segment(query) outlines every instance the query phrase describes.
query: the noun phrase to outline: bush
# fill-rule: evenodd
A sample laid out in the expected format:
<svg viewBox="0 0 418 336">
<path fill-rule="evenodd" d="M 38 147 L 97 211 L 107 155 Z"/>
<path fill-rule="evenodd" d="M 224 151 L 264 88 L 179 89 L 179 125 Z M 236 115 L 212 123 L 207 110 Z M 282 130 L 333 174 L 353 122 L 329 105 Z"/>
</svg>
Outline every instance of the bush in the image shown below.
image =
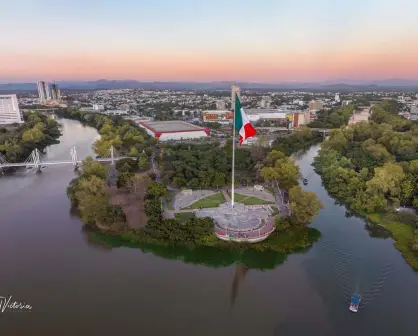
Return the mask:
<svg viewBox="0 0 418 336">
<path fill-rule="evenodd" d="M 116 164 L 116 169 L 120 172 L 124 172 L 124 173 L 128 172 L 133 173 L 138 169 L 137 161 L 133 159 L 129 158 L 124 158 L 126 159 L 120 159 Z"/>
<path fill-rule="evenodd" d="M 127 172 L 122 172 L 124 173 L 120 173 L 117 180 L 117 189 L 127 187 L 128 184 L 131 179 L 133 178 L 134 174 L 135 173 Z"/>
</svg>

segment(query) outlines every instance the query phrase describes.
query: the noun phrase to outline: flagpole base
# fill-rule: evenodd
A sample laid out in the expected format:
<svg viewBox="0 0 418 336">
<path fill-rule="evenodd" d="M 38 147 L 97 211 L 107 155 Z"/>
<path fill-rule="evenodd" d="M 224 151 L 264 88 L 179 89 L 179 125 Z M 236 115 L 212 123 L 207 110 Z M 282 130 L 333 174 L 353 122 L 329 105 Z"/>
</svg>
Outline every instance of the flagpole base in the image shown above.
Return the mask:
<svg viewBox="0 0 418 336">
<path fill-rule="evenodd" d="M 269 205 L 263 206 L 247 206 L 239 202 L 229 203 L 230 202 L 221 204 L 218 208 L 214 209 L 200 210 L 197 215 L 200 217 L 210 217 L 214 219 L 215 223 L 215 233 L 218 239 L 239 242 L 248 242 L 253 243 L 261 241 L 265 239 L 274 231 L 275 227 L 274 225 L 273 210 Z"/>
</svg>

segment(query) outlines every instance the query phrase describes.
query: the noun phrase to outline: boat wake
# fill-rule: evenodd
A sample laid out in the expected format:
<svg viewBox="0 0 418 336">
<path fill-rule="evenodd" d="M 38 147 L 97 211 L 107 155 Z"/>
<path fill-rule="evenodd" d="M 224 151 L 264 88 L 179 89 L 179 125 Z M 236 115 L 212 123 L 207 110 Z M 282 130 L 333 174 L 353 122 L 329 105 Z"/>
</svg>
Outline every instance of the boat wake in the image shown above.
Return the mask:
<svg viewBox="0 0 418 336">
<path fill-rule="evenodd" d="M 349 251 L 336 246 L 332 243 L 328 241 L 323 241 L 321 245 L 326 252 L 329 258 L 335 278 L 342 291 L 345 303 L 350 304 L 351 298 L 355 292 L 361 295 L 360 309 L 373 302 L 379 295 L 382 292 L 384 284 L 392 272 L 394 266 L 390 263 L 385 264 L 381 269 L 376 279 L 368 289 L 364 290 L 360 284 L 361 276 L 354 276 L 358 273 L 353 270 L 354 261 L 353 255 Z"/>
<path fill-rule="evenodd" d="M 393 268 L 393 264 L 387 264 L 382 268 L 380 273 L 377 279 L 363 295 L 362 297 L 363 297 L 360 307 L 363 307 L 369 304 L 379 295 L 383 288 L 383 286 L 385 282 L 392 272 Z"/>
</svg>

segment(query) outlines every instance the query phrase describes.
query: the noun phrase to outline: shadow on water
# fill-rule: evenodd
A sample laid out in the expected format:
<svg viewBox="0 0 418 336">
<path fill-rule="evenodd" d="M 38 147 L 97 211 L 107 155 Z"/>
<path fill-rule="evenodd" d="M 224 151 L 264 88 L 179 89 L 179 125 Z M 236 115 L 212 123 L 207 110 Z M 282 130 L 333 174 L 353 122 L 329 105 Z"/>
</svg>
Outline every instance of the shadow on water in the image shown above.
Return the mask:
<svg viewBox="0 0 418 336">
<path fill-rule="evenodd" d="M 93 241 L 98 244 L 102 244 L 112 248 L 128 247 L 129 248 L 137 248 L 146 253 L 151 253 L 155 256 L 172 260 L 180 260 L 186 263 L 196 264 L 214 268 L 227 267 L 238 263 L 244 265 L 249 269 L 266 270 L 270 270 L 275 268 L 286 260 L 286 254 L 274 252 L 260 252 L 252 250 L 240 251 L 225 251 L 217 248 L 207 247 L 201 247 L 191 248 L 176 246 L 168 246 L 145 243 L 129 243 L 117 237 L 103 234 L 99 232 L 84 229 L 83 233 L 90 236 L 87 240 L 89 243 Z"/>
<path fill-rule="evenodd" d="M 375 238 L 387 239 L 392 237 L 392 233 L 388 230 L 381 226 L 374 224 L 370 222 L 366 222 L 365 224 L 365 228 L 369 234 L 370 237 Z"/>
<path fill-rule="evenodd" d="M 235 272 L 231 288 L 231 309 L 233 308 L 236 300 L 239 294 L 239 291 L 240 287 L 244 281 L 249 269 L 245 265 L 241 264 L 236 264 L 235 268 Z"/>
<path fill-rule="evenodd" d="M 88 229 L 84 226 L 83 226 L 81 230 L 84 238 L 89 247 L 103 251 L 107 251 L 108 252 L 112 251 L 112 247 L 96 239 L 95 238 Z"/>
<path fill-rule="evenodd" d="M 356 214 L 349 209 L 346 209 L 345 217 L 348 218 L 357 218 L 365 222 L 365 226 L 364 227 L 365 229 L 368 233 L 370 237 L 375 238 L 379 238 L 384 239 L 391 238 L 392 236 L 391 232 L 382 226 L 378 225 L 375 224 Z M 348 206 L 344 203 L 338 203 L 341 205 Z"/>
<path fill-rule="evenodd" d="M 274 269 L 286 260 L 288 254 L 270 251 L 264 251 L 262 252 L 253 250 L 237 251 L 227 251 L 212 247 L 201 247 L 191 248 L 179 246 L 169 246 L 146 243 L 130 243 L 116 236 L 107 235 L 83 226 L 82 232 L 86 237 L 85 241 L 90 245 L 102 248 L 105 246 L 107 250 L 123 247 L 136 248 L 145 253 L 151 253 L 155 256 L 172 260 L 180 260 L 186 263 L 201 265 L 214 268 L 228 267 L 235 264 L 243 264 L 247 269 L 264 270 L 270 270 Z M 312 247 L 308 247 L 303 249 L 298 249 L 292 253 L 305 254 Z M 77 216 L 74 212 L 72 215 Z"/>
</svg>

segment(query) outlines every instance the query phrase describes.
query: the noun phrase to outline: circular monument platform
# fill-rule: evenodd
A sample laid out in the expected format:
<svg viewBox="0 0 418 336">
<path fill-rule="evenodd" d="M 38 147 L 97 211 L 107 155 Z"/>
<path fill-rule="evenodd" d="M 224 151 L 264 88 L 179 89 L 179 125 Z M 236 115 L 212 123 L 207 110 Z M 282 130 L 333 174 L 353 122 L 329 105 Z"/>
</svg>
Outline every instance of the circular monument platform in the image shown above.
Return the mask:
<svg viewBox="0 0 418 336">
<path fill-rule="evenodd" d="M 267 238 L 275 229 L 274 220 L 271 216 L 272 212 L 270 206 L 265 206 L 261 205 L 257 206 L 249 206 L 239 203 L 235 203 L 233 208 L 230 203 L 224 203 L 215 209 L 200 210 L 198 214 L 199 217 L 203 217 L 207 216 L 213 218 L 215 222 L 215 233 L 219 239 L 230 241 L 243 242 L 258 242 Z"/>
</svg>

